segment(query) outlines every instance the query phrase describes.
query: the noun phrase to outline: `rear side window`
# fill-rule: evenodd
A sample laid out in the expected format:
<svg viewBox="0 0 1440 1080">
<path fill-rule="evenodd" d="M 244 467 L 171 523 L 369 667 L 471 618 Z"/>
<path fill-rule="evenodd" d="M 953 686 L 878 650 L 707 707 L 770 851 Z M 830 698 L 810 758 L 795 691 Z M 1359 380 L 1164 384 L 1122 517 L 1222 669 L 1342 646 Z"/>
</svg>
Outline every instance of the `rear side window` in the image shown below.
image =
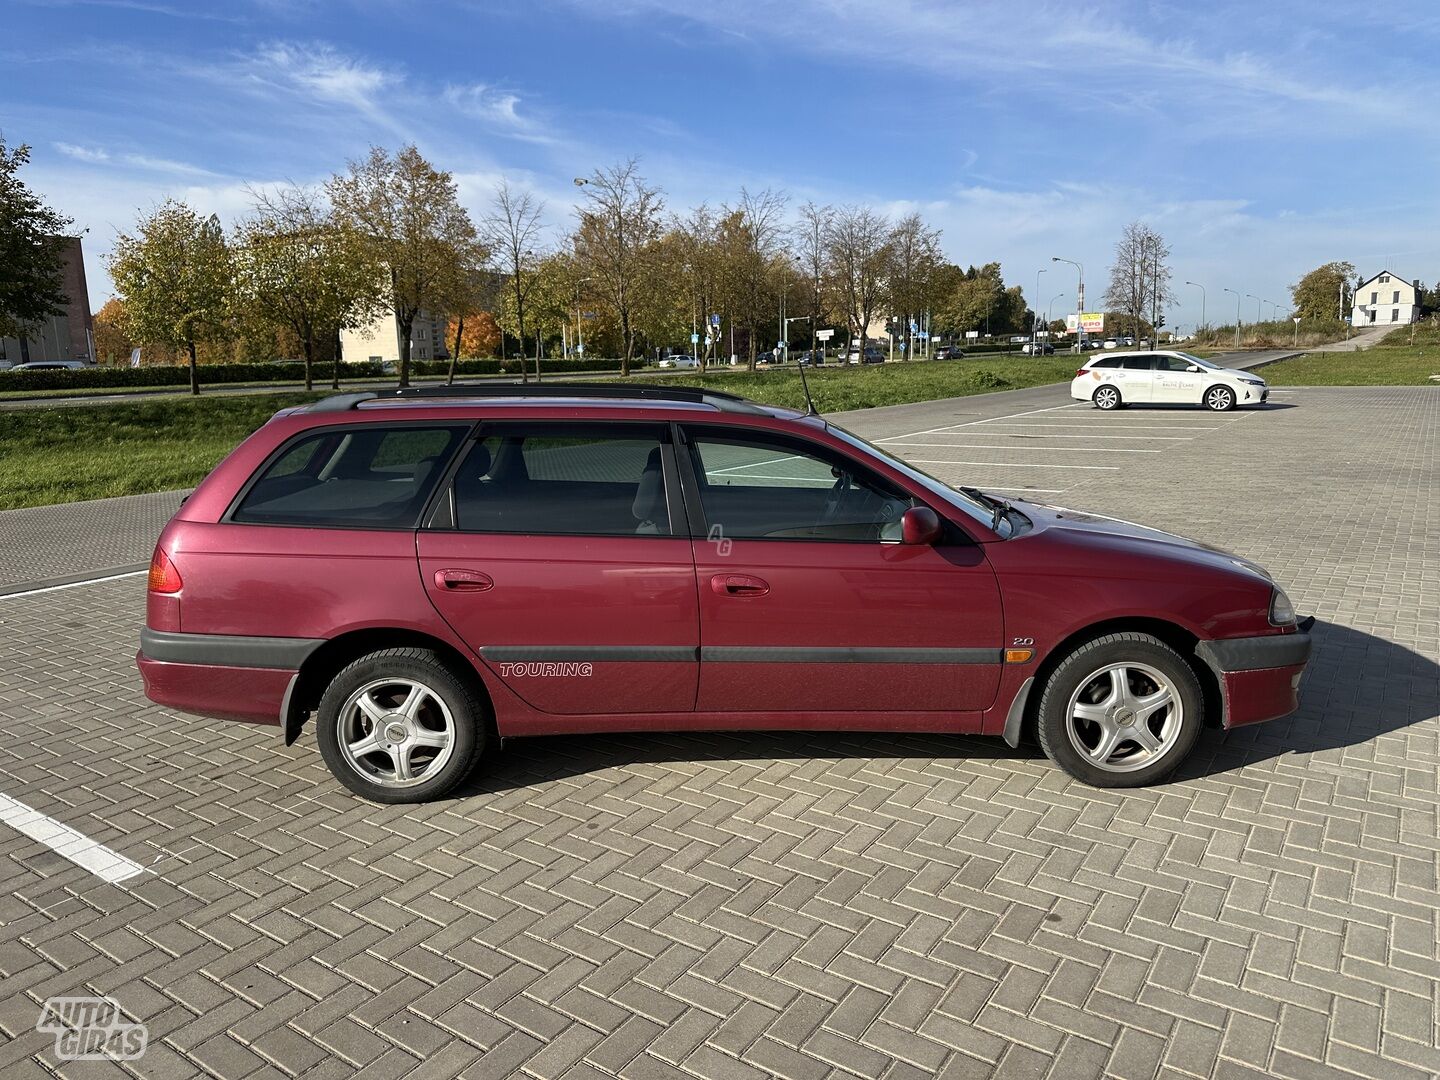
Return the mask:
<svg viewBox="0 0 1440 1080">
<path fill-rule="evenodd" d="M 317 527 L 411 528 L 453 453 L 470 429 L 466 426 L 427 426 L 385 427 L 378 424 L 346 429 L 327 428 L 295 440 L 273 459 L 243 497 L 229 519 L 239 523 L 298 525 Z"/>
<path fill-rule="evenodd" d="M 1093 369 L 1109 369 L 1118 368 L 1121 360 L 1117 357 L 1111 357 L 1098 360 L 1089 366 Z"/>
<path fill-rule="evenodd" d="M 648 425 L 601 425 L 505 424 L 487 428 L 462 461 L 453 481 L 455 525 L 460 531 L 549 535 L 668 536 L 673 535 L 662 452 L 667 429 Z"/>
<path fill-rule="evenodd" d="M 1121 359 L 1121 367 L 1126 370 L 1138 370 L 1147 371 L 1151 370 L 1152 364 L 1150 355 L 1146 354 L 1128 356 Z"/>
</svg>

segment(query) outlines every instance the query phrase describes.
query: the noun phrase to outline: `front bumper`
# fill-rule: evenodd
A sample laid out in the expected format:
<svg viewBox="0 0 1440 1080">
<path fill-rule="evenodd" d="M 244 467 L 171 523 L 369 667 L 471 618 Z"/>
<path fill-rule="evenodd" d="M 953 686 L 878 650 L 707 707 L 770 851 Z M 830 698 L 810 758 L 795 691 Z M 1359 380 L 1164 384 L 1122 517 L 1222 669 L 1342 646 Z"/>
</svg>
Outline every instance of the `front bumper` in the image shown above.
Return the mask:
<svg viewBox="0 0 1440 1080">
<path fill-rule="evenodd" d="M 1227 729 L 1284 717 L 1299 707 L 1298 688 L 1313 645 L 1309 631 L 1314 621 L 1313 617 L 1302 621 L 1294 633 L 1245 638 L 1199 641 L 1195 653 L 1214 672 L 1221 688 L 1223 703 L 1222 725 Z"/>
</svg>

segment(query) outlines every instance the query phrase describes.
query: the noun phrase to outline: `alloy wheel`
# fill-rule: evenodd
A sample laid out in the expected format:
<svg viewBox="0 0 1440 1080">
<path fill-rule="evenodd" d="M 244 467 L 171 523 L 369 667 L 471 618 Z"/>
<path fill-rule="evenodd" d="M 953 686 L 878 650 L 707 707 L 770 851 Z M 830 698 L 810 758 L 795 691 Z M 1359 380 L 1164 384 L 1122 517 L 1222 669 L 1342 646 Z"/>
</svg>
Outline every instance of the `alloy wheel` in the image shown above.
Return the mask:
<svg viewBox="0 0 1440 1080">
<path fill-rule="evenodd" d="M 454 717 L 443 699 L 432 688 L 414 679 L 397 677 L 373 680 L 352 693 L 338 712 L 338 743 L 344 762 L 365 779 L 385 787 L 404 788 L 423 783 L 443 770 L 453 751 L 456 731 Z"/>
<path fill-rule="evenodd" d="M 1226 387 L 1214 387 L 1207 394 L 1206 401 L 1207 407 L 1214 411 L 1224 411 L 1229 409 L 1233 401 L 1233 394 Z"/>
<path fill-rule="evenodd" d="M 1090 763 L 1111 773 L 1133 772 L 1153 764 L 1170 751 L 1180 735 L 1184 711 L 1177 688 L 1165 674 L 1150 665 L 1130 662 L 1107 665 L 1086 677 L 1071 697 L 1066 710 L 1066 732 L 1073 747 Z"/>
<path fill-rule="evenodd" d="M 1094 400 L 1097 407 L 1103 410 L 1115 409 L 1119 402 L 1119 392 L 1110 387 L 1102 387 L 1095 393 Z"/>
</svg>

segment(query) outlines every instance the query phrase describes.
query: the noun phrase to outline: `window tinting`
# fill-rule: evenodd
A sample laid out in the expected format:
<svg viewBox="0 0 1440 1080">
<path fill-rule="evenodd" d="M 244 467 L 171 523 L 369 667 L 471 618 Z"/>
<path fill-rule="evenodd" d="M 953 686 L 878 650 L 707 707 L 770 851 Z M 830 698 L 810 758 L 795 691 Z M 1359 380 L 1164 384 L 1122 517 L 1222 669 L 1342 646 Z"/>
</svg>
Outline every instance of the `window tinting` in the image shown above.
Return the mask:
<svg viewBox="0 0 1440 1080">
<path fill-rule="evenodd" d="M 1097 368 L 1112 369 L 1120 367 L 1120 358 L 1116 357 L 1110 357 L 1098 360 L 1089 366 L 1093 369 Z"/>
<path fill-rule="evenodd" d="M 1151 369 L 1151 358 L 1148 354 L 1125 356 L 1121 361 L 1122 368 L 1126 370 L 1140 370 L 1147 371 Z"/>
<path fill-rule="evenodd" d="M 242 523 L 386 528 L 411 527 L 451 454 L 469 429 L 465 426 L 393 428 L 369 425 L 362 428 L 322 430 L 300 439 L 284 450 L 250 489 L 231 518 Z"/>
<path fill-rule="evenodd" d="M 636 426 L 506 425 L 484 432 L 462 462 L 453 481 L 456 527 L 463 531 L 563 535 L 672 535 L 663 470 L 662 429 Z"/>
<path fill-rule="evenodd" d="M 689 443 L 707 527 L 728 538 L 898 542 L 901 534 L 900 515 L 919 502 L 890 489 L 879 478 L 863 472 L 842 457 L 825 455 L 818 447 L 812 451 L 786 441 L 696 434 Z"/>
<path fill-rule="evenodd" d="M 1189 362 L 1179 357 L 1158 355 L 1155 358 L 1155 370 L 1160 371 L 1177 372 L 1184 373 L 1191 366 Z"/>
</svg>

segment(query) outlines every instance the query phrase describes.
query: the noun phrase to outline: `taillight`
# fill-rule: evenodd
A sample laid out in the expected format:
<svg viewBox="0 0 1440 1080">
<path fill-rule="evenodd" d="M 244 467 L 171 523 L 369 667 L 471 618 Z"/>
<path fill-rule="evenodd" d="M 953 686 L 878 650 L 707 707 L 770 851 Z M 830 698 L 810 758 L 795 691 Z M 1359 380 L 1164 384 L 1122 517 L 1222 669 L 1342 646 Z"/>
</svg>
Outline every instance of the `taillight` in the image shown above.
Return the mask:
<svg viewBox="0 0 1440 1080">
<path fill-rule="evenodd" d="M 1080 377 L 1087 373 L 1087 369 L 1083 367 L 1076 370 L 1076 377 Z"/>
<path fill-rule="evenodd" d="M 149 569 L 147 587 L 150 592 L 165 594 L 175 594 L 181 591 L 183 584 L 180 574 L 163 550 L 156 547 Z"/>
</svg>

